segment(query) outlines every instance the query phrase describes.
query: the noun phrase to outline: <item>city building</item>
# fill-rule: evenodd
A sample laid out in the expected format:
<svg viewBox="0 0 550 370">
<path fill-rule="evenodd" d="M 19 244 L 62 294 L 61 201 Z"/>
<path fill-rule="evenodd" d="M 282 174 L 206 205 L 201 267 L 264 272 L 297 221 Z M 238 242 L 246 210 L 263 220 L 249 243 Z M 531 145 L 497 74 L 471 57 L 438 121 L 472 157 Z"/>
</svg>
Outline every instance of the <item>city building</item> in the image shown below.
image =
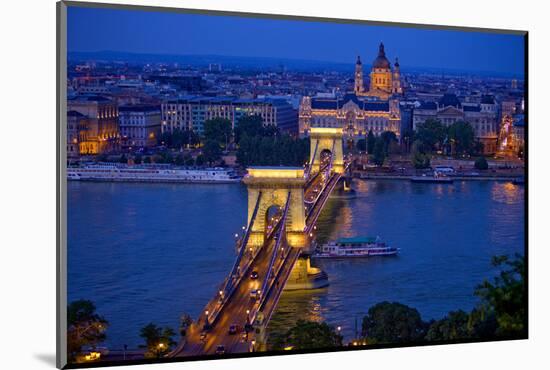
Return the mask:
<svg viewBox="0 0 550 370">
<path fill-rule="evenodd" d="M 497 150 L 498 129 L 497 125 L 498 119 L 498 106 L 495 102 L 494 97 L 487 95 L 482 96 L 479 104 L 475 103 L 462 103 L 455 94 L 444 94 L 442 98 L 436 102 L 423 102 L 413 111 L 413 129 L 416 130 L 418 126 L 429 119 L 438 120 L 445 126 L 449 126 L 458 121 L 464 121 L 470 123 L 474 131 L 475 138 L 483 144 L 483 148 L 484 154 L 494 154 Z"/>
<path fill-rule="evenodd" d="M 512 129 L 512 134 L 511 136 L 512 140 L 511 145 L 511 149 L 516 153 L 520 153 L 524 151 L 525 139 L 525 118 L 524 114 L 517 114 L 514 118 Z"/>
<path fill-rule="evenodd" d="M 219 118 L 229 119 L 234 129 L 242 116 L 258 115 L 262 117 L 264 125 L 273 125 L 285 131 L 297 131 L 297 113 L 288 102 L 282 99 L 272 99 L 268 98 L 258 99 L 242 99 L 231 97 L 188 96 L 167 101 L 162 104 L 162 132 L 171 132 L 176 129 L 191 130 L 202 136 L 204 129 L 204 122 L 210 119 Z"/>
<path fill-rule="evenodd" d="M 354 88 L 353 92 L 346 93 L 342 96 L 334 94 L 330 95 L 320 94 L 312 97 L 304 96 L 301 101 L 299 113 L 300 127 L 301 136 L 307 136 L 311 127 L 324 127 L 343 128 L 348 141 L 354 141 L 372 131 L 376 136 L 385 131 L 393 131 L 399 139 L 401 132 L 401 111 L 399 105 L 399 99 L 403 91 L 401 86 L 399 64 L 396 60 L 393 70 L 385 54 L 382 42 L 379 47 L 379 52 L 371 67 L 369 90 L 365 90 L 364 84 L 362 63 L 359 56 L 356 62 L 354 78 Z"/>
<path fill-rule="evenodd" d="M 126 148 L 137 147 L 151 147 L 156 145 L 161 129 L 161 107 L 158 105 L 130 105 L 126 106 L 119 106 L 119 127 L 121 138 L 121 145 Z"/>
<path fill-rule="evenodd" d="M 86 116 L 74 110 L 67 111 L 67 157 L 70 159 L 78 158 L 80 154 L 79 141 L 79 133 L 81 128 L 86 126 Z"/>
<path fill-rule="evenodd" d="M 117 104 L 110 99 L 97 95 L 78 95 L 68 99 L 68 111 L 75 111 L 81 114 L 87 118 L 79 129 L 79 151 L 81 155 L 92 155 L 104 153 L 117 150 L 119 145 L 119 132 L 118 111 Z"/>
</svg>

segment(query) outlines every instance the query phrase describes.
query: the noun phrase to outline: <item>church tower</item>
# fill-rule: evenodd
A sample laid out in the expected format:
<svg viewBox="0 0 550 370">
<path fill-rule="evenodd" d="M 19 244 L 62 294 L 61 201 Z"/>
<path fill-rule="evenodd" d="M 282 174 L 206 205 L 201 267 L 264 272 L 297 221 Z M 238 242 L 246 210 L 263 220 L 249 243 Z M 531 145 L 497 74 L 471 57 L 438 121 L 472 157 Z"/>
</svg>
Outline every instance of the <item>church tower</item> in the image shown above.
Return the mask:
<svg viewBox="0 0 550 370">
<path fill-rule="evenodd" d="M 354 86 L 354 91 L 356 95 L 360 95 L 364 91 L 363 82 L 363 74 L 362 63 L 360 59 L 360 55 L 359 57 L 358 55 L 355 68 L 355 75 L 354 79 L 355 83 Z"/>
<path fill-rule="evenodd" d="M 392 91 L 392 74 L 391 67 L 390 63 L 386 57 L 383 43 L 380 43 L 377 58 L 373 61 L 370 76 L 370 87 L 369 92 L 371 95 L 388 96 Z"/>
<path fill-rule="evenodd" d="M 400 67 L 397 57 L 394 64 L 394 66 L 392 80 L 392 93 L 401 95 L 403 92 L 401 84 L 400 75 Z"/>
</svg>

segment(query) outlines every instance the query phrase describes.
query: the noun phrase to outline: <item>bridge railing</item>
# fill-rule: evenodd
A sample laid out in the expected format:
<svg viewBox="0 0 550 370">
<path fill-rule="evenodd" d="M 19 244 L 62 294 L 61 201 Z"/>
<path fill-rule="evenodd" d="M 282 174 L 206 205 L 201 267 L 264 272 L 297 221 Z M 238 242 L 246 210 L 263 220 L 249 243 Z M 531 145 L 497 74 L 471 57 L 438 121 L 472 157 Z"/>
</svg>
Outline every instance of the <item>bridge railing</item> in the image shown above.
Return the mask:
<svg viewBox="0 0 550 370">
<path fill-rule="evenodd" d="M 240 273 L 235 275 L 235 281 L 233 281 L 231 288 L 226 291 L 221 297 L 217 295 L 209 302 L 205 308 L 208 313 L 205 317 L 210 325 L 214 325 L 223 309 L 225 305 L 229 300 L 236 289 L 242 278 L 246 276 L 250 268 L 258 255 L 275 234 L 280 230 L 285 220 L 281 218 L 267 235 L 264 244 L 261 248 L 256 248 L 246 260 L 241 257 L 241 261 L 245 261 L 240 266 Z M 220 286 L 219 290 L 223 292 L 223 288 L 229 285 L 228 280 L 233 277 L 228 276 Z M 240 251 L 243 251 L 243 255 L 245 255 L 246 251 L 247 242 L 246 243 L 242 243 Z M 252 227 L 251 223 L 250 230 Z"/>
<path fill-rule="evenodd" d="M 228 283 L 222 291 L 227 292 L 234 287 L 234 277 L 238 275 L 240 264 L 248 243 L 249 238 L 254 224 L 256 219 L 257 214 L 262 196 L 261 190 L 258 195 L 254 210 L 244 236 L 240 242 L 240 248 L 236 260 L 230 273 Z"/>
<path fill-rule="evenodd" d="M 316 144 L 314 150 L 313 156 L 311 157 L 311 161 L 308 166 L 306 172 L 306 179 L 310 179 L 309 178 L 313 164 L 314 164 L 318 147 L 319 143 L 319 141 L 316 141 Z"/>
<path fill-rule="evenodd" d="M 284 233 L 286 229 L 286 219 L 290 203 L 291 195 L 288 191 L 287 199 L 283 213 L 281 218 L 282 222 L 283 222 L 276 235 L 276 240 L 272 255 L 269 263 L 267 272 L 264 279 L 260 293 L 260 306 L 266 295 L 265 292 L 267 285 L 272 277 L 273 273 L 272 269 L 273 269 L 280 246 L 282 242 Z"/>
</svg>

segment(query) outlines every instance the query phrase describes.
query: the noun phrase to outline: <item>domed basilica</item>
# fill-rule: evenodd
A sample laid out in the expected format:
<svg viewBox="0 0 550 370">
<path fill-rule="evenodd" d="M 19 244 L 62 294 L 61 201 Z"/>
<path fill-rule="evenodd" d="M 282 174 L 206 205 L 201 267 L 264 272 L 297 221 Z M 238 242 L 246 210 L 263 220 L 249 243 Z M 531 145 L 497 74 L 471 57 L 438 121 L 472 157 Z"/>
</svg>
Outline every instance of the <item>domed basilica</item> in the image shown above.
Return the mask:
<svg viewBox="0 0 550 370">
<path fill-rule="evenodd" d="M 400 69 L 397 57 L 393 67 L 386 56 L 383 43 L 380 43 L 377 57 L 373 61 L 369 77 L 370 82 L 368 91 L 364 87 L 363 66 L 359 55 L 356 60 L 353 90 L 342 96 L 304 96 L 301 101 L 299 115 L 300 135 L 307 136 L 311 127 L 343 128 L 348 140 L 353 141 L 365 136 L 371 130 L 376 136 L 385 131 L 391 131 L 400 137 L 401 116 L 399 106 L 399 98 L 403 92 L 400 77 Z"/>
</svg>

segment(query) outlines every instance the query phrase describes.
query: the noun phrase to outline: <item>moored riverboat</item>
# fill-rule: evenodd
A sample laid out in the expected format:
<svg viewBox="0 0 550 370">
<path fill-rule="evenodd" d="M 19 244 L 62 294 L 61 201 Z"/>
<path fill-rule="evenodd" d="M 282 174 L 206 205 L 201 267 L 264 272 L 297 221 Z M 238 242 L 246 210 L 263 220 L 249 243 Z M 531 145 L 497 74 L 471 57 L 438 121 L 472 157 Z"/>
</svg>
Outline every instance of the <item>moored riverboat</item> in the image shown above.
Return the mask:
<svg viewBox="0 0 550 370">
<path fill-rule="evenodd" d="M 236 174 L 233 170 L 224 168 L 193 168 L 179 167 L 167 165 L 135 165 L 131 166 L 123 164 L 103 163 L 95 163 L 67 168 L 67 180 L 90 181 L 125 182 L 159 182 L 182 183 L 238 183 L 242 178 Z"/>
<path fill-rule="evenodd" d="M 421 176 L 414 176 L 410 178 L 411 182 L 418 183 L 452 183 L 453 179 L 440 172 L 436 171 L 434 171 L 433 175 L 430 175 L 424 174 Z"/>
<path fill-rule="evenodd" d="M 317 258 L 355 258 L 362 257 L 385 256 L 393 256 L 398 254 L 399 249 L 394 247 L 390 247 L 378 237 L 356 237 L 352 238 L 342 238 L 316 247 L 312 257 Z"/>
</svg>

